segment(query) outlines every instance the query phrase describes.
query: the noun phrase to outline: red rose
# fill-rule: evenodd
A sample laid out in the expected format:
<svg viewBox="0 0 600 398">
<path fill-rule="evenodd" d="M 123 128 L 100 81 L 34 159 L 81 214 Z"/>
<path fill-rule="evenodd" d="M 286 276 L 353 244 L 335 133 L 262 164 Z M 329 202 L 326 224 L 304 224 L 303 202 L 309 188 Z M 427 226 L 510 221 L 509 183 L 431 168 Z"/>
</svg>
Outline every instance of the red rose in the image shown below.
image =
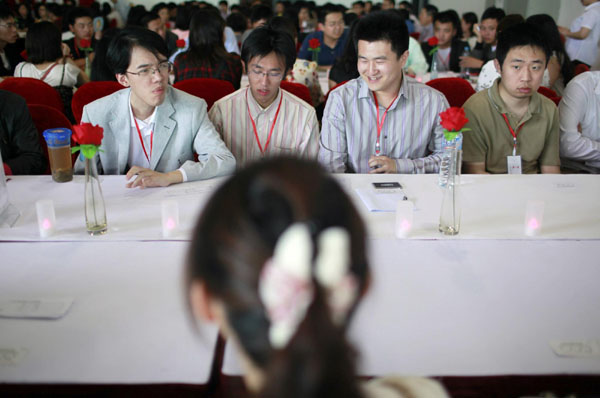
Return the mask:
<svg viewBox="0 0 600 398">
<path fill-rule="evenodd" d="M 186 44 L 185 40 L 181 39 L 178 39 L 176 42 L 176 47 L 179 48 L 183 48 L 187 45 Z"/>
<path fill-rule="evenodd" d="M 81 145 L 91 145 L 100 146 L 103 136 L 103 128 L 99 126 L 95 126 L 90 123 L 82 123 L 79 125 L 73 125 L 73 139 Z"/>
<path fill-rule="evenodd" d="M 315 38 L 309 40 L 309 48 L 312 49 L 316 49 L 320 48 L 320 43 L 319 39 Z"/>
<path fill-rule="evenodd" d="M 427 43 L 432 47 L 437 46 L 439 42 L 437 37 L 433 36 L 427 40 Z"/>
<path fill-rule="evenodd" d="M 450 107 L 445 111 L 440 114 L 441 124 L 446 130 L 451 131 L 460 131 L 469 120 L 465 117 L 465 113 L 463 109 L 458 107 Z"/>
<path fill-rule="evenodd" d="M 87 39 L 81 39 L 79 43 L 79 48 L 86 49 L 91 47 L 91 41 Z"/>
</svg>

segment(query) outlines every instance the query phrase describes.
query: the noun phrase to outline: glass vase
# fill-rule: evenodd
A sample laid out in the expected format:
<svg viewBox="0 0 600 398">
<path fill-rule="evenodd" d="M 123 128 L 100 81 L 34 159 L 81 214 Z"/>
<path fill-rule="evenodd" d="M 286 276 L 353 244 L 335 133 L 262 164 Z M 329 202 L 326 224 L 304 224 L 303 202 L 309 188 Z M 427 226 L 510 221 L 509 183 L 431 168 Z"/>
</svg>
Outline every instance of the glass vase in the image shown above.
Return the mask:
<svg viewBox="0 0 600 398">
<path fill-rule="evenodd" d="M 86 229 L 90 235 L 99 235 L 104 234 L 107 230 L 107 221 L 104 200 L 99 179 L 96 162 L 96 154 L 93 159 L 85 158 L 85 189 L 84 193 Z"/>
<path fill-rule="evenodd" d="M 443 189 L 443 194 L 439 226 L 439 231 L 445 235 L 455 235 L 459 233 L 460 228 L 461 210 L 459 198 L 460 181 L 462 157 L 462 150 L 455 148 L 447 148 L 448 162 L 448 178 L 446 186 Z"/>
</svg>

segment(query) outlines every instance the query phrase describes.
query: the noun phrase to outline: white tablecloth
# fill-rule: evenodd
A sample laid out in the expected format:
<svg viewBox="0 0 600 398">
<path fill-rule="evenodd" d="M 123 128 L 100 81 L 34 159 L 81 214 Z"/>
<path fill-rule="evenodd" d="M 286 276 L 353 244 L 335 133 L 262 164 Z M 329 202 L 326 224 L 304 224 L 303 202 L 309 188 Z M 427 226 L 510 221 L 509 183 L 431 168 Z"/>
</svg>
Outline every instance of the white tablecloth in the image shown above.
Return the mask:
<svg viewBox="0 0 600 398">
<path fill-rule="evenodd" d="M 390 238 L 394 237 L 395 213 L 369 213 L 356 194 L 354 188 L 370 188 L 373 181 L 398 181 L 403 185 L 407 197 L 415 203 L 414 225 L 408 239 L 600 239 L 600 214 L 598 202 L 600 195 L 600 180 L 598 176 L 583 175 L 463 176 L 460 194 L 462 211 L 461 234 L 448 238 L 437 232 L 443 191 L 437 186 L 437 175 L 338 175 L 338 180 L 352 197 L 366 221 L 370 238 Z M 0 228 L 0 240 L 17 241 L 40 240 L 35 209 L 35 200 L 48 198 L 53 200 L 57 219 L 57 234 L 45 240 L 70 241 L 136 240 L 161 240 L 161 200 L 174 200 L 179 204 L 181 232 L 170 240 L 187 240 L 203 205 L 211 193 L 224 179 L 220 179 L 175 185 L 168 188 L 126 189 L 124 176 L 102 176 L 102 186 L 106 203 L 109 231 L 105 236 L 91 237 L 86 234 L 83 209 L 83 177 L 77 175 L 71 183 L 54 183 L 49 176 L 15 176 L 7 183 L 10 199 L 22 214 L 13 228 Z M 542 232 L 537 238 L 527 238 L 524 234 L 524 218 L 528 200 L 543 200 L 545 204 Z"/>
</svg>

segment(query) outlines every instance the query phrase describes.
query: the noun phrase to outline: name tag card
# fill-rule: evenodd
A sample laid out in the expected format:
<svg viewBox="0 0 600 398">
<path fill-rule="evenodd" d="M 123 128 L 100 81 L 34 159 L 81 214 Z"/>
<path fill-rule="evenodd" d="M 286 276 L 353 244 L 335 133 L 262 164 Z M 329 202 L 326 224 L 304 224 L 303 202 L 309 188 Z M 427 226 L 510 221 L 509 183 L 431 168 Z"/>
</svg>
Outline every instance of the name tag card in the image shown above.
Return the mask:
<svg viewBox="0 0 600 398">
<path fill-rule="evenodd" d="M 19 299 L 0 301 L 0 317 L 9 318 L 23 318 L 46 319 L 58 319 L 64 316 L 68 311 L 74 300 L 71 298 L 64 298 L 60 299 Z"/>
<path fill-rule="evenodd" d="M 520 154 L 515 156 L 507 156 L 507 168 L 508 174 L 522 174 L 521 158 Z"/>
</svg>

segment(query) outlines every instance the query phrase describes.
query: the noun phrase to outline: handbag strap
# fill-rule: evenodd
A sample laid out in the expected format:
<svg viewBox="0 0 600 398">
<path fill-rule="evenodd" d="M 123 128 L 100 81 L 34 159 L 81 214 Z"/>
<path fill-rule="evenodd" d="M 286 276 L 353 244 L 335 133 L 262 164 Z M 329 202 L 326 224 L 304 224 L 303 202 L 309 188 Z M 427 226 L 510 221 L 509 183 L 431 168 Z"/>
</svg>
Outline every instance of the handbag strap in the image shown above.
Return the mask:
<svg viewBox="0 0 600 398">
<path fill-rule="evenodd" d="M 42 81 L 46 80 L 45 79 L 52 70 L 58 63 L 56 62 L 50 66 L 42 76 L 40 79 Z M 64 71 L 63 72 L 64 74 Z"/>
</svg>

